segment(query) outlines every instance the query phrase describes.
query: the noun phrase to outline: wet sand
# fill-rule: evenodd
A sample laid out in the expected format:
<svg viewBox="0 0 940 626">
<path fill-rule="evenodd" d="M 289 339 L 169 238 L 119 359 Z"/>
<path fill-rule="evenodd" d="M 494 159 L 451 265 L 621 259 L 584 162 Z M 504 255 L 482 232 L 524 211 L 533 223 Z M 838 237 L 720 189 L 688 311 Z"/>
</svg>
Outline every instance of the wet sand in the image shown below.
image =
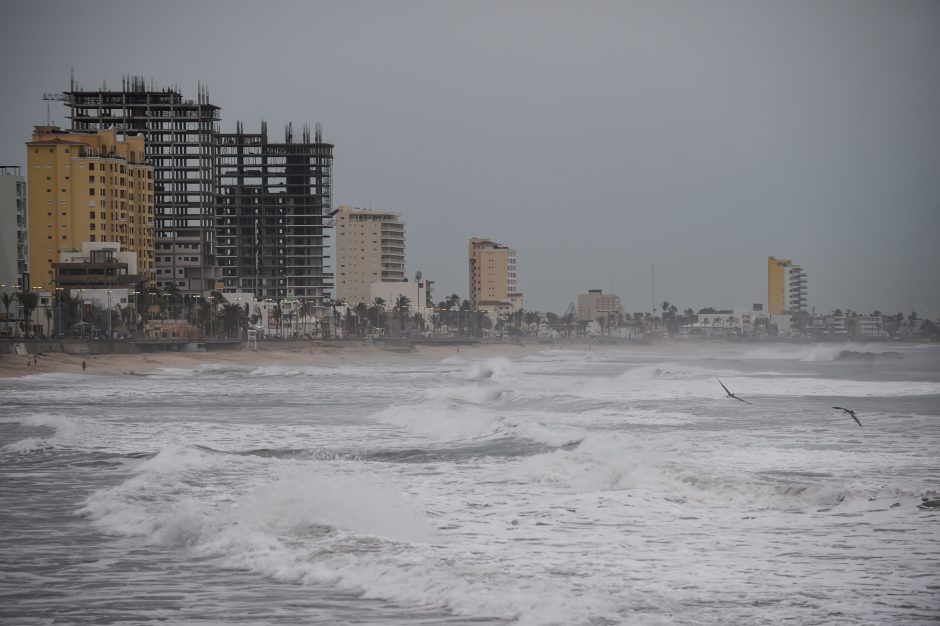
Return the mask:
<svg viewBox="0 0 940 626">
<path fill-rule="evenodd" d="M 179 368 L 195 368 L 205 365 L 226 365 L 261 366 L 277 364 L 320 365 L 328 366 L 341 364 L 404 361 L 434 361 L 457 355 L 470 359 L 503 356 L 509 357 L 552 349 L 548 344 L 521 345 L 505 343 L 441 346 L 418 346 L 409 351 L 384 350 L 370 344 L 363 345 L 358 343 L 317 345 L 297 343 L 279 344 L 259 344 L 258 351 L 253 351 L 246 348 L 192 353 L 178 352 L 165 352 L 130 354 L 81 355 L 52 352 L 37 355 L 33 366 L 33 355 L 0 354 L 0 377 L 9 378 L 45 373 L 83 373 L 82 362 L 86 364 L 85 373 L 99 375 L 145 375 L 166 367 Z"/>
</svg>

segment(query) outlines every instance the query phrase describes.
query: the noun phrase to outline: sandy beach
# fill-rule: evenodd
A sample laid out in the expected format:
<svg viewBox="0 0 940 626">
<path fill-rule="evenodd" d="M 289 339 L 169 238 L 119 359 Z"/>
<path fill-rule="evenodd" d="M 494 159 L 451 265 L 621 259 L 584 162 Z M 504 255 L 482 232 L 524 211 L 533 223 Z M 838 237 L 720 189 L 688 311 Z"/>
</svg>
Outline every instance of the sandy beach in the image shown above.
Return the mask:
<svg viewBox="0 0 940 626">
<path fill-rule="evenodd" d="M 297 342 L 277 343 L 259 343 L 257 352 L 244 348 L 191 353 L 181 352 L 162 352 L 131 354 L 82 355 L 59 352 L 48 352 L 37 355 L 33 365 L 33 355 L 0 354 L 0 377 L 6 378 L 32 375 L 42 373 L 83 373 L 82 362 L 86 364 L 85 373 L 99 375 L 145 375 L 163 368 L 197 368 L 204 365 L 224 365 L 261 366 L 276 364 L 321 365 L 327 366 L 343 364 L 400 361 L 435 361 L 459 354 L 469 359 L 500 356 L 510 357 L 551 349 L 550 345 L 540 344 L 523 345 L 503 343 L 439 346 L 418 346 L 410 351 L 390 351 L 368 344 L 357 343 L 316 345 L 311 342 Z"/>
</svg>

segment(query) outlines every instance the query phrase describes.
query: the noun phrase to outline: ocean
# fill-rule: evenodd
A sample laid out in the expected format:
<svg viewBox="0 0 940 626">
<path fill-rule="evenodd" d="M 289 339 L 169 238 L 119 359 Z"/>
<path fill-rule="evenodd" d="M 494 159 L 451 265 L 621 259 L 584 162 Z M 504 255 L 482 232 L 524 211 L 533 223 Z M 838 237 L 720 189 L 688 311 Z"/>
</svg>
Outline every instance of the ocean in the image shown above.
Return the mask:
<svg viewBox="0 0 940 626">
<path fill-rule="evenodd" d="M 688 347 L 546 350 L 515 358 L 482 358 L 467 349 L 442 360 L 395 359 L 382 363 L 334 366 L 203 366 L 193 370 L 164 369 L 147 376 L 44 374 L 0 381 L 0 621 L 4 624 L 146 624 L 567 625 L 940 624 L 940 347 L 863 345 L 716 344 Z M 832 406 L 854 408 L 862 427 Z M 727 397 L 719 380 L 744 401 Z"/>
</svg>

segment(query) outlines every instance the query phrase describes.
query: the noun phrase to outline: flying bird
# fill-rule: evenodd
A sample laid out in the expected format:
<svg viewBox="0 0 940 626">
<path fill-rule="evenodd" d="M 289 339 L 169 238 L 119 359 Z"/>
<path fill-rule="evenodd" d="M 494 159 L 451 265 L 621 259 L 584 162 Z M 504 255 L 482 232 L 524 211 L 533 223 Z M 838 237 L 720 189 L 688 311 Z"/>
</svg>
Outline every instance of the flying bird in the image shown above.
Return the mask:
<svg viewBox="0 0 940 626">
<path fill-rule="evenodd" d="M 752 403 L 742 399 L 737 396 L 733 393 L 718 379 L 719 384 L 721 385 L 728 395 L 730 397 L 740 401 L 747 404 L 752 404 Z"/>
<path fill-rule="evenodd" d="M 860 422 L 856 416 L 856 414 L 854 410 L 843 407 L 834 406 L 833 409 L 841 410 L 845 412 L 852 417 L 852 418 L 858 425 L 860 427 L 862 426 Z"/>
</svg>

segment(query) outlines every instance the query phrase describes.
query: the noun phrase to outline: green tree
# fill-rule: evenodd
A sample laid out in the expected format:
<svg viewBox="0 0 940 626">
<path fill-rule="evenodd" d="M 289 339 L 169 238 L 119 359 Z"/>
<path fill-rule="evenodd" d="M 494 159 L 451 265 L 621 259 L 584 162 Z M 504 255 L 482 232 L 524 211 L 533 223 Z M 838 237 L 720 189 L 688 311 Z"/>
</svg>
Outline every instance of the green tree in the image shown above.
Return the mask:
<svg viewBox="0 0 940 626">
<path fill-rule="evenodd" d="M 934 341 L 940 338 L 940 327 L 929 319 L 925 319 L 922 323 L 918 331 L 920 335 L 931 341 Z"/>
<path fill-rule="evenodd" d="M 170 315 L 175 319 L 179 316 L 181 299 L 181 294 L 179 290 L 175 285 L 171 283 L 164 288 L 164 294 L 166 297 L 168 307 Z"/>
<path fill-rule="evenodd" d="M 307 319 L 313 315 L 315 308 L 314 303 L 309 300 L 303 300 L 299 308 L 298 313 L 300 317 L 301 325 L 301 334 L 306 334 Z"/>
<path fill-rule="evenodd" d="M 524 313 L 524 323 L 526 324 L 527 330 L 532 324 L 536 324 L 536 334 L 538 335 L 539 327 L 542 319 L 540 313 L 536 311 L 529 311 Z"/>
<path fill-rule="evenodd" d="M 545 315 L 546 323 L 552 330 L 559 331 L 559 325 L 560 317 L 558 314 L 551 312 L 547 312 Z"/>
<path fill-rule="evenodd" d="M 5 318 L 9 320 L 9 311 L 12 304 L 15 300 L 14 294 L 3 291 L 0 295 L 0 299 L 5 309 Z"/>
<path fill-rule="evenodd" d="M 355 307 L 355 311 L 357 319 L 357 336 L 361 338 L 365 337 L 368 321 L 368 316 L 369 308 L 367 304 L 363 302 L 359 302 Z"/>
<path fill-rule="evenodd" d="M 380 297 L 375 297 L 370 307 L 368 313 L 373 327 L 381 330 L 384 326 L 383 321 L 385 316 L 386 304 L 385 300 Z"/>
<path fill-rule="evenodd" d="M 401 334 L 404 335 L 405 327 L 405 322 L 408 316 L 408 312 L 411 306 L 410 298 L 404 295 L 400 295 L 396 300 L 394 306 L 394 311 L 400 322 L 400 326 Z"/>
<path fill-rule="evenodd" d="M 25 337 L 28 338 L 31 336 L 31 315 L 38 305 L 39 297 L 37 293 L 24 289 L 14 295 L 19 302 L 22 309 Z"/>
</svg>

